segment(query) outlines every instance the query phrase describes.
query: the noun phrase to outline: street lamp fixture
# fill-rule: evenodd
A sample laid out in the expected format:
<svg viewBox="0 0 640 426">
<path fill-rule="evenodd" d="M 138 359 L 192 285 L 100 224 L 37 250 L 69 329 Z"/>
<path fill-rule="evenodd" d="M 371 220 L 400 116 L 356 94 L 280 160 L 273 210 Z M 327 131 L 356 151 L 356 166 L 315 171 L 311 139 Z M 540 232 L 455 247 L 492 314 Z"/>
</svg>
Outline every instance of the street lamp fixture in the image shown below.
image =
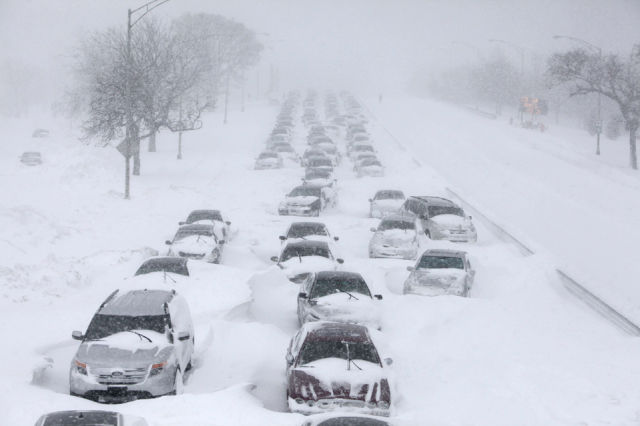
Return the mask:
<svg viewBox="0 0 640 426">
<path fill-rule="evenodd" d="M 600 47 L 593 44 L 585 40 L 576 37 L 563 35 L 553 35 L 553 40 L 565 39 L 573 41 L 581 44 L 588 47 L 593 50 L 597 51 L 599 62 L 602 58 L 602 50 Z M 597 94 L 597 112 L 596 133 L 596 137 L 597 141 L 596 146 L 596 155 L 600 155 L 600 137 L 602 130 L 601 107 L 601 94 L 599 91 Z"/>
</svg>

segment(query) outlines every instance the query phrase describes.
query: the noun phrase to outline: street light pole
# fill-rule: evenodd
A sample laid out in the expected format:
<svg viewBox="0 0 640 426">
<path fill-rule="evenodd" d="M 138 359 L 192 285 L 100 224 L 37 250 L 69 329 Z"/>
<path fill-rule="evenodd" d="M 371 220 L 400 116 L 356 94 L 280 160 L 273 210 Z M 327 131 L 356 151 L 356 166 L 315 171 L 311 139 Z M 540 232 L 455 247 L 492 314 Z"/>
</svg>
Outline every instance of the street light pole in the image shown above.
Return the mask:
<svg viewBox="0 0 640 426">
<path fill-rule="evenodd" d="M 596 149 L 596 155 L 600 155 L 600 138 L 602 130 L 601 107 L 601 94 L 599 90 L 597 93 L 597 112 L 596 135 L 597 140 Z M 580 43 L 588 47 L 597 51 L 598 55 L 599 63 L 602 59 L 602 50 L 600 47 L 593 44 L 585 40 L 575 37 L 563 35 L 554 35 L 552 39 L 567 39 L 576 42 Z"/>
<path fill-rule="evenodd" d="M 132 29 L 136 23 L 140 21 L 143 17 L 157 7 L 169 1 L 170 0 L 153 0 L 133 10 L 128 8 L 127 15 L 126 54 L 127 67 L 126 74 L 125 90 L 126 96 L 126 132 L 125 179 L 125 186 L 124 199 L 130 199 L 130 160 L 132 152 L 132 143 L 133 137 L 137 139 L 139 135 L 135 128 L 135 124 L 133 118 L 132 79 L 131 34 L 132 36 Z M 132 15 L 144 9 L 142 13 L 136 20 L 132 22 Z"/>
</svg>

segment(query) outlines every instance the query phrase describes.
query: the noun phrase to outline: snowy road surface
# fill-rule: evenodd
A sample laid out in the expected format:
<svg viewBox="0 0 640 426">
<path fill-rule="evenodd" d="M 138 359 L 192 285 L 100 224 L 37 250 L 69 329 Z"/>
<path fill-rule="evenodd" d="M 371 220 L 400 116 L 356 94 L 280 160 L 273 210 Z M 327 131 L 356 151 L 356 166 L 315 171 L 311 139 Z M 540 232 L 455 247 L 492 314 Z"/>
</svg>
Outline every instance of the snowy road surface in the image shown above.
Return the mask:
<svg viewBox="0 0 640 426">
<path fill-rule="evenodd" d="M 539 147 L 549 142 L 547 136 L 530 135 L 435 104 L 395 99 L 375 107 L 380 121 L 369 125 L 387 177 L 356 179 L 348 161 L 338 168 L 339 202 L 319 217 L 338 236 L 345 269 L 361 272 L 374 292 L 383 294 L 381 351 L 395 360 L 391 368 L 395 383 L 393 422 L 412 425 L 630 425 L 638 423 L 640 343 L 625 336 L 580 305 L 563 290 L 554 272 L 554 254 L 600 283 L 605 272 L 598 269 L 598 257 L 612 263 L 611 277 L 621 280 L 625 268 L 633 267 L 624 256 L 612 256 L 603 243 L 609 234 L 620 236 L 618 250 L 629 250 L 638 230 L 628 218 L 638 199 L 635 184 L 626 175 L 593 173 L 582 163 L 572 165 Z M 23 147 L 3 146 L 1 184 L 8 190 L 0 202 L 0 242 L 4 259 L 0 268 L 3 350 L 0 389 L 1 425 L 32 425 L 44 411 L 105 407 L 99 404 L 68 396 L 67 370 L 77 343 L 70 339 L 71 330 L 84 330 L 93 313 L 112 289 L 125 287 L 141 261 L 155 250 L 160 251 L 189 211 L 199 208 L 220 208 L 231 220 L 236 236 L 225 249 L 223 265 L 211 266 L 191 288 L 176 289 L 188 299 L 196 326 L 196 365 L 182 395 L 107 407 L 146 417 L 152 425 L 300 425 L 305 417 L 285 412 L 285 349 L 297 326 L 295 298 L 297 290 L 268 259 L 280 250 L 278 237 L 293 218 L 277 216 L 277 206 L 284 194 L 301 181 L 302 169 L 252 171 L 254 161 L 275 120 L 276 107 L 253 104 L 244 113 L 234 112 L 225 127 L 219 114 L 212 114 L 203 130 L 185 135 L 183 160 L 175 161 L 175 136 L 161 134 L 158 153 L 144 155 L 142 176 L 133 178 L 132 201 L 120 199 L 122 160 L 115 150 L 82 146 L 63 127 L 52 124 L 52 135 L 41 148 L 46 164 L 28 169 L 14 160 Z M 446 185 L 459 188 L 551 253 L 526 257 L 479 225 L 477 245 L 464 245 L 478 273 L 470 298 L 402 296 L 401 289 L 411 261 L 367 258 L 367 244 L 377 220 L 367 218 L 369 197 L 380 188 L 398 188 L 411 195 L 445 195 Z M 390 127 L 408 149 L 402 152 L 379 125 Z M 16 125 L 12 132 L 29 144 L 30 129 Z M 420 247 L 462 247 L 423 239 Z M 607 193 L 619 194 L 618 209 L 610 209 Z M 296 136 L 296 149 L 301 153 L 305 136 L 301 126 Z M 584 223 L 607 223 L 585 230 Z M 615 282 L 610 289 L 622 289 L 623 283 Z M 34 369 L 42 372 L 32 384 Z M 468 126 L 455 126 L 468 118 Z"/>
</svg>

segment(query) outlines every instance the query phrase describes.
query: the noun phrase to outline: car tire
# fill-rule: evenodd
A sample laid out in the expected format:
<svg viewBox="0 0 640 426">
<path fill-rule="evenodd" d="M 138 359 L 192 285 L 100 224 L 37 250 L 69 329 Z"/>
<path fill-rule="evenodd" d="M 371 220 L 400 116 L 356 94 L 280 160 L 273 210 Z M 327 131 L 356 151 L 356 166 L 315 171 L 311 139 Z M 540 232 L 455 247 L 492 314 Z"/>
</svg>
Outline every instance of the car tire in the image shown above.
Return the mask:
<svg viewBox="0 0 640 426">
<path fill-rule="evenodd" d="M 182 372 L 178 366 L 176 370 L 174 381 L 174 390 L 170 393 L 173 395 L 178 395 L 183 393 L 184 389 L 184 380 Z"/>
<path fill-rule="evenodd" d="M 213 253 L 215 257 L 214 258 L 212 262 L 212 263 L 216 264 L 220 264 L 221 258 L 221 253 L 216 248 Z"/>
</svg>

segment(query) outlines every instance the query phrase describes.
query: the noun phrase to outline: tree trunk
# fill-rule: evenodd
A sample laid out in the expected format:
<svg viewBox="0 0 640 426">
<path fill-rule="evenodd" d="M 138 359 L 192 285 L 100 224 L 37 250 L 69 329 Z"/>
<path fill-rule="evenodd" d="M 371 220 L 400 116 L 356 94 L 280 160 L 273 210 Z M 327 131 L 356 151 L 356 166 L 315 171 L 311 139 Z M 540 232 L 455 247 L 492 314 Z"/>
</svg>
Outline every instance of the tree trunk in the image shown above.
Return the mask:
<svg viewBox="0 0 640 426">
<path fill-rule="evenodd" d="M 148 150 L 148 152 L 156 152 L 157 148 L 156 143 L 156 132 L 154 131 L 152 131 L 149 137 Z"/>
<path fill-rule="evenodd" d="M 132 174 L 136 176 L 140 176 L 140 139 L 139 137 L 135 137 L 133 143 L 134 141 L 133 152 L 133 169 Z"/>
<path fill-rule="evenodd" d="M 638 168 L 637 156 L 636 141 L 636 135 L 638 128 L 638 124 L 632 124 L 630 127 L 630 140 L 629 138 L 630 146 L 630 165 L 632 169 L 637 170 Z"/>
</svg>

